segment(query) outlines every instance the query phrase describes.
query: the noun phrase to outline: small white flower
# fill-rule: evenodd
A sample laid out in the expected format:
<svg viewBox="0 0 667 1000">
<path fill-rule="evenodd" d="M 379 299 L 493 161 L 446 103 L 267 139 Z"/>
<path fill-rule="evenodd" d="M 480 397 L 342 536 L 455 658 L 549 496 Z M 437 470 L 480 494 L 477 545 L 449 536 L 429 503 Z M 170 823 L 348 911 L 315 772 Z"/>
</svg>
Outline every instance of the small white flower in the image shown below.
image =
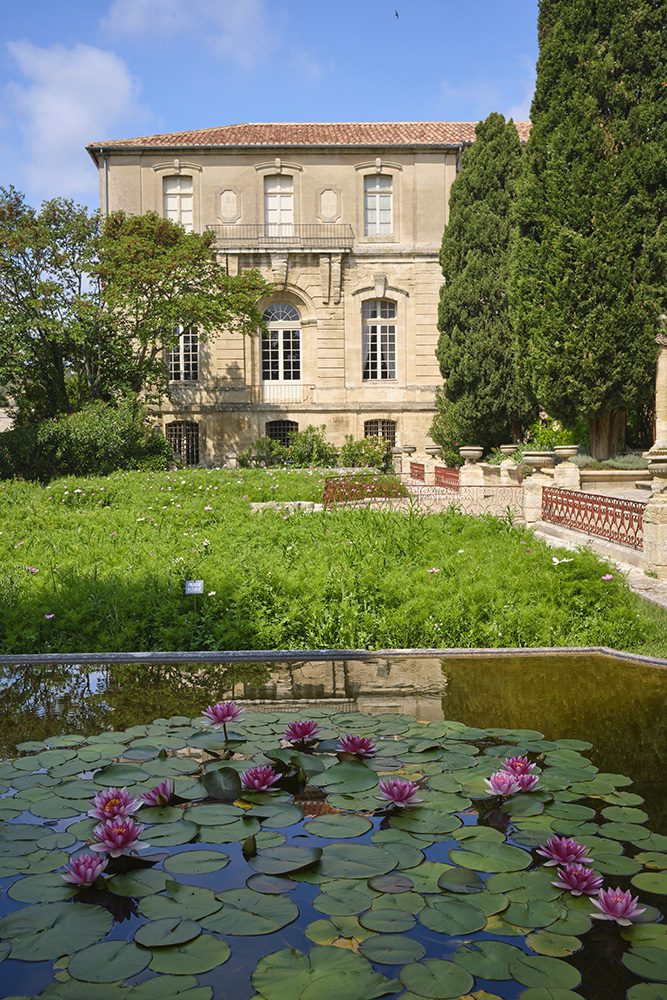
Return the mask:
<svg viewBox="0 0 667 1000">
<path fill-rule="evenodd" d="M 458 554 L 464 554 L 465 550 L 463 549 L 459 549 L 458 552 Z"/>
<path fill-rule="evenodd" d="M 207 596 L 211 597 L 216 595 L 216 591 L 213 590 L 208 592 Z"/>
<path fill-rule="evenodd" d="M 202 543 L 204 546 L 208 546 L 211 544 L 209 539 L 208 538 L 204 538 Z"/>
<path fill-rule="evenodd" d="M 561 559 L 559 559 L 556 557 L 552 557 L 552 562 L 554 565 L 558 565 L 562 563 L 566 563 L 574 561 L 574 559 L 572 558 L 567 558 L 565 557 Z"/>
</svg>

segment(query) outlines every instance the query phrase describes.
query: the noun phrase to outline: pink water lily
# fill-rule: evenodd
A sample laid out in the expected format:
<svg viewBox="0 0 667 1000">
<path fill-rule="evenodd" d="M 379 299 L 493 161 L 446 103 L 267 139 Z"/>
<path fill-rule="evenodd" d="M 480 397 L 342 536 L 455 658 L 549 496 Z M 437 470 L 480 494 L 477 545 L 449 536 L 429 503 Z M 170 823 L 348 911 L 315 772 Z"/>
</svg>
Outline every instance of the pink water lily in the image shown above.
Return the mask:
<svg viewBox="0 0 667 1000">
<path fill-rule="evenodd" d="M 420 788 L 417 784 L 409 780 L 397 778 L 380 780 L 379 785 L 380 797 L 399 808 L 403 808 L 417 803 L 423 801 L 415 797 Z"/>
<path fill-rule="evenodd" d="M 267 791 L 280 779 L 280 775 L 276 773 L 271 766 L 257 766 L 247 770 L 242 773 L 241 778 L 242 783 L 245 788 L 255 791 Z"/>
<path fill-rule="evenodd" d="M 130 795 L 126 787 L 121 789 L 109 787 L 95 795 L 92 803 L 93 807 L 88 813 L 89 817 L 105 821 L 120 817 L 130 816 L 140 808 L 142 802 Z"/>
<path fill-rule="evenodd" d="M 524 774 L 516 776 L 516 780 L 519 785 L 520 790 L 524 792 L 529 792 L 534 790 L 537 786 L 540 780 L 539 775 Z"/>
<path fill-rule="evenodd" d="M 71 858 L 65 867 L 65 874 L 61 875 L 62 879 L 74 885 L 83 887 L 92 885 L 108 866 L 108 859 L 99 857 L 93 854 L 86 853 Z"/>
<path fill-rule="evenodd" d="M 285 730 L 283 735 L 286 740 L 292 743 L 301 743 L 316 739 L 319 733 L 319 727 L 315 721 L 307 720 L 289 722 Z"/>
<path fill-rule="evenodd" d="M 538 849 L 537 853 L 548 859 L 544 864 L 547 866 L 566 865 L 570 863 L 576 863 L 584 865 L 589 865 L 593 863 L 587 854 L 587 848 L 578 843 L 575 838 L 553 836 L 547 839 L 546 845 Z"/>
<path fill-rule="evenodd" d="M 97 842 L 91 845 L 91 850 L 96 852 L 107 853 L 112 857 L 118 857 L 136 850 L 146 849 L 150 844 L 139 842 L 138 838 L 144 830 L 144 826 L 136 823 L 130 817 L 118 817 L 115 819 L 106 821 L 94 828 L 93 835 Z"/>
<path fill-rule="evenodd" d="M 237 705 L 233 700 L 226 702 L 220 702 L 214 705 L 208 706 L 202 713 L 204 721 L 213 724 L 216 729 L 223 729 L 225 740 L 227 740 L 227 723 L 238 719 L 244 710 L 242 706 Z"/>
<path fill-rule="evenodd" d="M 595 895 L 603 884 L 603 878 L 593 869 L 581 864 L 569 863 L 563 867 L 557 869 L 558 879 L 553 881 L 552 885 L 569 891 L 576 896 L 584 894 Z"/>
<path fill-rule="evenodd" d="M 354 754 L 360 757 L 373 757 L 376 753 L 376 747 L 372 740 L 368 737 L 356 735 L 345 735 L 339 738 L 338 749 L 344 752 Z"/>
<path fill-rule="evenodd" d="M 521 789 L 516 777 L 512 774 L 506 771 L 501 770 L 493 773 L 489 779 L 484 779 L 488 788 L 484 790 L 486 794 L 507 797 L 517 793 Z"/>
<path fill-rule="evenodd" d="M 645 912 L 646 908 L 637 907 L 638 897 L 633 897 L 630 890 L 622 891 L 619 887 L 599 890 L 597 899 L 591 899 L 591 902 L 602 912 L 589 914 L 594 918 L 613 921 L 622 926 L 629 926 L 635 917 Z"/>
<path fill-rule="evenodd" d="M 170 779 L 166 779 L 147 792 L 143 793 L 141 797 L 143 804 L 150 806 L 161 807 L 168 805 L 173 794 L 173 785 Z"/>
<path fill-rule="evenodd" d="M 503 770 L 517 777 L 527 774 L 534 769 L 536 765 L 530 761 L 527 756 L 513 756 L 506 759 L 501 766 Z"/>
</svg>

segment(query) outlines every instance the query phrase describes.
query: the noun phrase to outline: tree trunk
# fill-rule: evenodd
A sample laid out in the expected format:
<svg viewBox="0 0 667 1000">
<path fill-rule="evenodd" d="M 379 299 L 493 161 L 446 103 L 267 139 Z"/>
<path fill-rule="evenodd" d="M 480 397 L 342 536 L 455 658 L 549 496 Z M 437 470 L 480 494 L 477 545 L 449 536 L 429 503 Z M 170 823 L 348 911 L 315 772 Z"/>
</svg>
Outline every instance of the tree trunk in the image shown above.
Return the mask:
<svg viewBox="0 0 667 1000">
<path fill-rule="evenodd" d="M 626 410 L 614 410 L 602 415 L 589 418 L 589 426 L 591 453 L 594 458 L 600 460 L 607 459 L 623 451 L 625 447 Z"/>
</svg>

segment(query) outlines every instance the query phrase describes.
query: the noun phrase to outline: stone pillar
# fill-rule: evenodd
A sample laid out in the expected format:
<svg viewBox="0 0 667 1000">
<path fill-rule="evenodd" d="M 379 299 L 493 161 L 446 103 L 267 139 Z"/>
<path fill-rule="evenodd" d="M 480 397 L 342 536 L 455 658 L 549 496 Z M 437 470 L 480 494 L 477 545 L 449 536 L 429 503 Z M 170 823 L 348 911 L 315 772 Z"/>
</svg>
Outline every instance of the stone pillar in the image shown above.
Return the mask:
<svg viewBox="0 0 667 1000">
<path fill-rule="evenodd" d="M 512 474 L 518 467 L 517 463 L 511 458 L 505 458 L 500 464 L 500 485 L 507 486 L 511 486 L 516 484 L 516 479 Z"/>
<path fill-rule="evenodd" d="M 581 479 L 579 467 L 574 462 L 564 461 L 557 464 L 554 471 L 553 481 L 553 485 L 559 488 L 581 491 Z"/>
<path fill-rule="evenodd" d="M 553 484 L 552 478 L 540 473 L 535 473 L 523 481 L 523 493 L 524 519 L 527 526 L 541 521 L 542 494 L 542 490 L 544 486 L 549 486 Z"/>
<path fill-rule="evenodd" d="M 459 480 L 460 486 L 484 486 L 484 471 L 481 465 L 471 462 L 467 462 L 460 468 Z"/>
<path fill-rule="evenodd" d="M 655 442 L 648 453 L 649 457 L 658 454 L 667 456 L 667 329 L 663 329 L 656 337 L 656 341 L 659 346 L 656 375 L 655 409 L 656 419 L 656 437 Z M 661 315 L 660 322 L 663 328 L 667 327 L 667 316 Z"/>
<path fill-rule="evenodd" d="M 227 468 L 238 468 L 238 462 L 236 453 L 228 453 L 225 457 L 226 463 Z"/>
<path fill-rule="evenodd" d="M 400 477 L 402 473 L 403 461 L 402 457 L 403 455 L 403 449 L 399 447 L 394 447 L 391 449 L 392 459 L 392 463 L 395 473 Z"/>
<path fill-rule="evenodd" d="M 667 479 L 662 479 L 663 488 L 653 493 L 648 500 L 644 514 L 643 525 L 643 538 L 644 568 L 653 572 L 661 579 L 667 579 Z"/>
</svg>

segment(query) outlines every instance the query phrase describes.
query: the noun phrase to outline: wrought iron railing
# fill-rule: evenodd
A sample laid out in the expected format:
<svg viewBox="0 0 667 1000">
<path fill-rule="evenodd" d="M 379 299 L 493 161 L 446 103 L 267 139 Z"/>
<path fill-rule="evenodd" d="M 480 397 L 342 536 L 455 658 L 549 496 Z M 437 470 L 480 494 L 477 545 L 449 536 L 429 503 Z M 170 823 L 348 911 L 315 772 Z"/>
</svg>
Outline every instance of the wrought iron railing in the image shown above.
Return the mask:
<svg viewBox="0 0 667 1000">
<path fill-rule="evenodd" d="M 455 491 L 459 491 L 460 485 L 460 470 L 457 468 L 452 468 L 440 466 L 435 466 L 434 479 L 436 486 Z"/>
<path fill-rule="evenodd" d="M 354 242 L 354 234 L 351 226 L 346 224 L 270 225 L 228 224 L 210 224 L 206 228 L 214 233 L 221 248 L 258 250 L 264 248 L 281 249 L 351 250 Z"/>
<path fill-rule="evenodd" d="M 399 482 L 373 477 L 367 479 L 351 477 L 334 477 L 325 479 L 323 494 L 323 505 L 328 506 L 334 503 L 347 503 L 379 499 L 401 499 L 409 496 L 409 492 L 404 485 Z"/>
<path fill-rule="evenodd" d="M 542 491 L 542 520 L 598 536 L 625 546 L 640 550 L 643 548 L 643 519 L 646 503 L 642 501 L 637 501 L 561 489 L 554 487 L 545 487 Z"/>
<path fill-rule="evenodd" d="M 275 403 L 279 404 L 304 403 L 311 401 L 313 386 L 296 383 L 267 381 L 258 386 L 251 387 L 251 402 L 256 403 Z"/>
<path fill-rule="evenodd" d="M 414 480 L 421 481 L 425 481 L 425 467 L 423 463 L 414 462 L 410 462 L 410 477 Z"/>
</svg>

